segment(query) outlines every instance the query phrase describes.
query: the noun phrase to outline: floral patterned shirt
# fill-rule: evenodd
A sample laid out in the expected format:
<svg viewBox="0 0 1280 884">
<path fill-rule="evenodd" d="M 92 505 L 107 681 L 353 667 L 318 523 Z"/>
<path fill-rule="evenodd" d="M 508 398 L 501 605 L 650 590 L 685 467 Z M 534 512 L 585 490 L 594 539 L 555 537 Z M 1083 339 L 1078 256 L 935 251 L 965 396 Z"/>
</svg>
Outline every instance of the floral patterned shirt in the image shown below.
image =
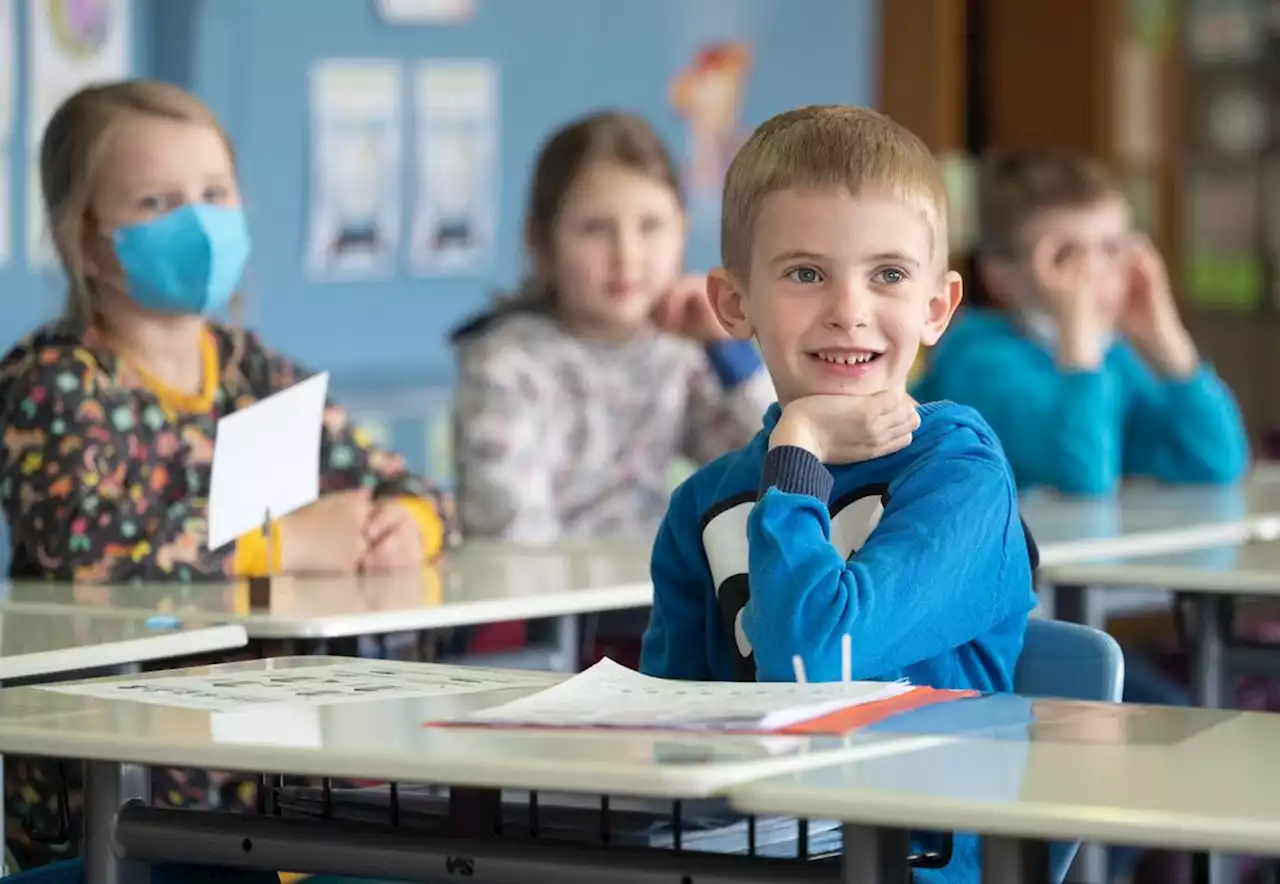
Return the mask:
<svg viewBox="0 0 1280 884">
<path fill-rule="evenodd" d="M 202 344 L 204 389 L 191 395 L 167 390 L 127 360 L 115 355 L 99 331 L 66 319 L 37 329 L 0 360 L 0 500 L 9 523 L 13 549 L 11 577 L 103 582 L 216 580 L 267 569 L 267 544 L 259 530 L 215 551 L 207 547 L 207 510 L 215 430 L 218 419 L 299 382 L 310 373 L 264 346 L 255 335 L 210 323 Z M 350 423 L 342 410 L 330 403 L 325 413 L 321 454 L 321 494 L 372 486 L 376 497 L 407 497 L 422 530 L 429 554 L 437 554 L 453 531 L 448 503 L 421 479 L 408 473 L 400 457 L 374 448 Z"/>
</svg>

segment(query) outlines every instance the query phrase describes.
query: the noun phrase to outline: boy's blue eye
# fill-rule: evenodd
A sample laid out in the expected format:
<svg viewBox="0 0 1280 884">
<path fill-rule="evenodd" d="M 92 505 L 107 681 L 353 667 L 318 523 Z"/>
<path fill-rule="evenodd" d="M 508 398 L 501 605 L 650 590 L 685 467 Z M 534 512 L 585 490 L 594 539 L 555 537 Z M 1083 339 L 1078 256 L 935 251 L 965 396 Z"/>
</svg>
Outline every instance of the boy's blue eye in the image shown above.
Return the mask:
<svg viewBox="0 0 1280 884">
<path fill-rule="evenodd" d="M 877 282 L 888 285 L 897 285 L 907 280 L 906 273 L 897 268 L 890 267 L 879 270 L 873 278 Z"/>
<path fill-rule="evenodd" d="M 211 186 L 206 189 L 202 197 L 206 203 L 220 204 L 226 201 L 228 197 L 228 193 L 227 188 L 219 186 Z"/>
<path fill-rule="evenodd" d="M 148 195 L 139 200 L 139 207 L 147 211 L 161 212 L 166 210 L 168 206 L 167 198 L 161 195 Z"/>
<path fill-rule="evenodd" d="M 815 268 L 809 267 L 799 267 L 788 272 L 787 277 L 799 283 L 807 285 L 815 284 L 821 281 L 821 274 Z"/>
</svg>

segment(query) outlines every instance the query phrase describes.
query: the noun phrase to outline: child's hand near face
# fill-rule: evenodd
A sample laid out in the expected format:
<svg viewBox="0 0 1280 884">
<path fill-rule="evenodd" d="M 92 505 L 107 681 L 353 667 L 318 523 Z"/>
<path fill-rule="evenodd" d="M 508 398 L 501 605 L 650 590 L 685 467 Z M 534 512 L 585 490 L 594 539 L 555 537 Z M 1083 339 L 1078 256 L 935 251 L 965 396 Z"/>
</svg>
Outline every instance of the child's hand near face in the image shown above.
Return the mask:
<svg viewBox="0 0 1280 884">
<path fill-rule="evenodd" d="M 368 548 L 364 530 L 373 510 L 370 489 L 363 489 L 324 495 L 314 503 L 280 520 L 282 571 L 295 573 L 355 574 Z"/>
<path fill-rule="evenodd" d="M 655 325 L 664 331 L 682 336 L 703 344 L 727 339 L 728 335 L 716 316 L 707 294 L 706 277 L 702 275 L 689 275 L 681 278 L 657 301 L 651 317 Z"/>
<path fill-rule="evenodd" d="M 1135 237 L 1130 256 L 1130 281 L 1127 300 L 1119 321 L 1119 330 L 1163 373 L 1176 377 L 1191 375 L 1198 365 L 1198 356 L 1189 334 L 1181 321 L 1172 292 L 1165 263 L 1149 239 L 1142 235 Z"/>
<path fill-rule="evenodd" d="M 824 463 L 835 465 L 868 461 L 903 449 L 911 443 L 913 433 L 921 422 L 913 400 L 902 391 L 884 391 L 867 396 L 813 395 L 799 398 L 786 405 L 769 439 L 769 448 L 787 445 L 806 449 Z"/>
<path fill-rule="evenodd" d="M 360 571 L 386 571 L 406 569 L 421 566 L 426 559 L 422 535 L 417 521 L 408 508 L 395 499 L 376 502 L 364 528 L 364 537 L 369 547 L 360 564 Z"/>
<path fill-rule="evenodd" d="M 1106 269 L 1092 251 L 1067 237 L 1048 234 L 1037 243 L 1032 254 L 1032 270 L 1034 281 L 1059 329 L 1058 359 L 1066 368 L 1081 370 L 1095 370 L 1104 357 L 1108 337 L 1113 328 L 1097 301 L 1096 292 L 1100 289 L 1099 280 Z"/>
</svg>

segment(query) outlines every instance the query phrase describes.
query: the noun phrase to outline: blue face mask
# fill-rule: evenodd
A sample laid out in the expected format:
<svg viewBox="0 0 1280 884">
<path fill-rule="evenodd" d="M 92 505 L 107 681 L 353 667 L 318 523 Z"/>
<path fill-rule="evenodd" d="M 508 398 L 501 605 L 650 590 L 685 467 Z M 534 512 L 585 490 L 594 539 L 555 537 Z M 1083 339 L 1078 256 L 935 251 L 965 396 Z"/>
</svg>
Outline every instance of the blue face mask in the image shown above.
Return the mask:
<svg viewBox="0 0 1280 884">
<path fill-rule="evenodd" d="M 187 204 L 156 219 L 117 229 L 113 236 L 115 253 L 127 280 L 130 297 L 144 309 L 173 314 L 206 314 L 219 311 L 226 306 L 240 280 L 251 249 L 246 220 L 240 207 L 224 207 L 205 204 Z"/>
</svg>

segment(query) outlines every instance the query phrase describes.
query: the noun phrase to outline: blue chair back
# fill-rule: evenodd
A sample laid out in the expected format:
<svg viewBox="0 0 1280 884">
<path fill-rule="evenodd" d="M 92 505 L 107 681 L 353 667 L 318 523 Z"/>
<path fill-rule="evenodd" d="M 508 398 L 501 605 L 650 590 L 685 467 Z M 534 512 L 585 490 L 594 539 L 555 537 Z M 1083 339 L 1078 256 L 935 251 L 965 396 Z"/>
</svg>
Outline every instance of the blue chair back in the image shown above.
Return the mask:
<svg viewBox="0 0 1280 884">
<path fill-rule="evenodd" d="M 1118 643 L 1108 634 L 1088 626 L 1055 620 L 1031 619 L 1029 623 L 1022 651 L 1015 671 L 1014 690 L 1021 695 L 1115 703 L 1121 701 L 1124 677 L 1124 655 Z M 1052 881 L 1056 884 L 1063 882 L 1079 847 L 1079 842 L 1052 843 L 1050 850 Z"/>
<path fill-rule="evenodd" d="M 1083 625 L 1048 619 L 1031 619 L 1028 624 L 1023 648 L 1014 674 L 1014 691 L 1022 695 L 1086 701 L 1121 702 L 1125 669 L 1123 652 L 1114 638 L 1102 631 Z"/>
</svg>

